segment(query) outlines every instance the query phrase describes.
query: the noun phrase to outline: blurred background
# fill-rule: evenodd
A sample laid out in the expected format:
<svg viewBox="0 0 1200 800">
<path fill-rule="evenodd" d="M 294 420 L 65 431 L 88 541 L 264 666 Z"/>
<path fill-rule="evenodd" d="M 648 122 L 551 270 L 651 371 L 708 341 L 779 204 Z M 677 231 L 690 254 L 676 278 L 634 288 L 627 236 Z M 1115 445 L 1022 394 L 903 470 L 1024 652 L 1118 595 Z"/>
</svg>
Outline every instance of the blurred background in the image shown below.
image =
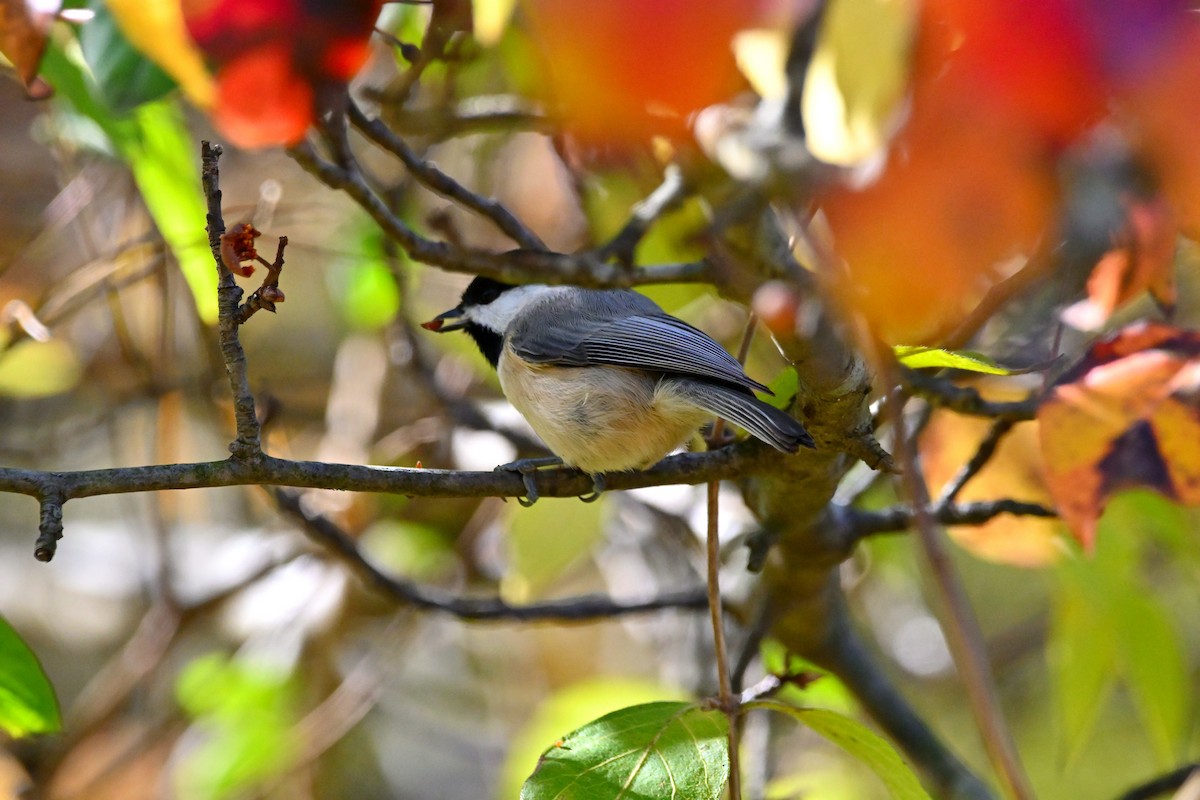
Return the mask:
<svg viewBox="0 0 1200 800">
<path fill-rule="evenodd" d="M 0 494 L 0 612 L 36 652 L 59 694 L 65 733 L 0 744 L 0 798 L 515 798 L 541 751 L 579 725 L 618 707 L 715 691 L 708 616 L 680 609 L 589 623 L 465 622 L 444 613 L 413 610 L 370 591 L 329 552 L 313 544 L 263 489 L 252 487 L 78 499 L 66 506 L 65 537 L 52 564 L 33 561 L 38 507 L 24 496 Z M 234 431 L 226 381 L 194 266 L 209 270 L 201 196 L 168 191 L 193 188 L 201 138 L 220 139 L 204 115 L 172 101 L 141 129 L 180 152 L 162 171 L 168 198 L 147 199 L 147 168 L 60 82 L 56 99 L 30 102 L 17 81 L 0 76 L 0 463 L 16 468 L 77 469 L 222 459 Z M 241 330 L 269 454 L 297 459 L 486 470 L 532 451 L 530 431 L 502 399 L 494 375 L 466 337 L 429 335 L 415 325 L 454 304 L 469 278 L 410 263 L 353 202 L 307 175 L 280 149 L 250 152 L 228 146 L 220 165 L 226 222 L 252 221 L 268 258 L 279 235 L 289 239 L 278 314 L 259 314 Z M 984 629 L 1009 721 L 1041 797 L 1115 797 L 1127 785 L 1195 758 L 1200 740 L 1195 690 L 1200 660 L 1200 518 L 1145 491 L 1121 496 L 1103 519 L 1096 556 L 1081 560 L 1041 532 L 1029 548 L 958 549 L 955 556 Z M 524 603 L 596 592 L 637 600 L 703 585 L 704 487 L 666 487 L 605 495 L 597 504 L 546 498 L 530 509 L 497 500 L 439 500 L 306 491 L 303 506 L 337 521 L 381 569 L 456 592 Z M 662 178 L 653 157 L 589 153 L 586 175 L 542 132 L 518 128 L 413 137 L 440 168 L 483 193 L 494 194 L 557 251 L 606 241 Z M 906 535 L 865 542 L 841 571 L 854 612 L 880 660 L 929 724 L 972 766 L 986 775 L 986 762 Z M 882 798 L 887 791 L 864 767 L 792 722 L 751 716 L 745 738 L 746 786 L 769 798 Z M 418 90 L 423 105 L 521 103 L 523 61 L 519 21 L 460 63 L 431 67 Z M 431 234 L 489 249 L 512 246 L 481 221 L 413 184 L 396 165 L 364 146 L 363 155 L 411 224 Z M 662 305 L 736 350 L 747 313 L 701 286 L 669 286 L 648 290 Z M 741 602 L 754 590 L 743 544 L 754 525 L 736 490 L 722 491 L 723 580 L 735 620 L 748 625 Z M 702 253 L 705 205 L 693 198 L 655 227 L 636 253 L 640 263 L 687 261 Z M 857 715 L 855 700 L 827 675 L 788 698 Z M 404 59 L 378 39 L 361 86 L 393 86 Z M 747 365 L 750 375 L 769 384 L 786 366 L 765 336 L 758 336 Z M 396 6 L 381 27 L 409 42 L 428 24 L 428 9 Z M 777 645 L 766 642 L 748 677 L 788 666 Z M 863 505 L 879 508 L 897 499 L 886 480 L 861 495 Z M 930 431 L 951 441 L 983 434 L 946 425 Z M 186 219 L 168 232 L 160 208 L 170 202 Z M 172 168 L 192 176 L 173 185 Z"/>
</svg>

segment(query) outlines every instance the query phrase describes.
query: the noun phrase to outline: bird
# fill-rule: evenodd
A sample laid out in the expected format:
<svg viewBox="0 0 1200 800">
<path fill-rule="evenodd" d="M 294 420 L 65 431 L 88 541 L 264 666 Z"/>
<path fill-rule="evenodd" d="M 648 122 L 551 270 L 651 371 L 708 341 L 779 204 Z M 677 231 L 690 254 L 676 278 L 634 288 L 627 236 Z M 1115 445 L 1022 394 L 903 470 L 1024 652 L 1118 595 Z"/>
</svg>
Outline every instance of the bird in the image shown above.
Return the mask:
<svg viewBox="0 0 1200 800">
<path fill-rule="evenodd" d="M 440 333 L 464 330 L 496 371 L 504 394 L 554 455 L 548 459 L 520 459 L 497 469 L 513 469 L 523 475 L 527 506 L 538 499 L 532 472 L 542 466 L 563 464 L 592 476 L 594 493 L 581 499 L 594 500 L 604 490 L 604 473 L 648 468 L 687 442 L 704 423 L 717 416 L 727 419 L 779 451 L 791 453 L 816 444 L 800 421 L 754 396 L 756 391 L 772 395 L 768 387 L 749 377 L 740 363 L 706 333 L 667 313 L 646 296 L 628 289 L 590 289 L 567 285 L 511 284 L 480 275 L 467 286 L 458 305 L 421 324 L 424 329 Z"/>
</svg>

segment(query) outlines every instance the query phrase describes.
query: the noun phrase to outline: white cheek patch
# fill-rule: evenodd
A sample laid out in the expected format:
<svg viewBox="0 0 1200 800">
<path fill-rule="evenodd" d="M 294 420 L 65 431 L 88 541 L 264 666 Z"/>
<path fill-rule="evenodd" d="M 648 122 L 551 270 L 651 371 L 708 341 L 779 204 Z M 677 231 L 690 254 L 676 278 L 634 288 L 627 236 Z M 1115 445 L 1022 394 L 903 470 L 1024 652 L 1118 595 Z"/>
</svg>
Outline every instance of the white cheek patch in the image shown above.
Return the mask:
<svg viewBox="0 0 1200 800">
<path fill-rule="evenodd" d="M 466 315 L 470 320 L 486 328 L 499 332 L 504 332 L 515 317 L 529 304 L 554 294 L 569 290 L 569 287 L 554 287 L 542 285 L 527 285 L 508 290 L 487 305 L 473 307 L 467 310 Z"/>
</svg>

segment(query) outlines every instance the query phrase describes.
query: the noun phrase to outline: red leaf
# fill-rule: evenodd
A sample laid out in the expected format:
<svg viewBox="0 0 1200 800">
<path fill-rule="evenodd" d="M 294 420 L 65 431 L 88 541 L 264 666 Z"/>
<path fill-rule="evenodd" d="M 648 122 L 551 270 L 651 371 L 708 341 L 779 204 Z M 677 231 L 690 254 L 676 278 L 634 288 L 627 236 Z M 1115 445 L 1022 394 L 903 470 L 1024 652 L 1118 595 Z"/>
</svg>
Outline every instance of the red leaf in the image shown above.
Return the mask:
<svg viewBox="0 0 1200 800">
<path fill-rule="evenodd" d="M 1061 515 L 1085 548 L 1092 547 L 1096 522 L 1109 498 L 1121 489 L 1138 486 L 1150 488 L 1184 504 L 1200 505 L 1200 372 L 1200 333 L 1156 323 L 1142 323 L 1125 329 L 1095 346 L 1080 365 L 1066 374 L 1040 408 L 1041 444 L 1049 488 Z"/>
<path fill-rule="evenodd" d="M 185 0 L 184 9 L 189 31 L 207 57 L 217 65 L 218 97 L 213 118 L 224 135 L 245 148 L 299 142 L 314 119 L 323 112 L 365 62 L 369 53 L 369 40 L 383 0 Z"/>
</svg>

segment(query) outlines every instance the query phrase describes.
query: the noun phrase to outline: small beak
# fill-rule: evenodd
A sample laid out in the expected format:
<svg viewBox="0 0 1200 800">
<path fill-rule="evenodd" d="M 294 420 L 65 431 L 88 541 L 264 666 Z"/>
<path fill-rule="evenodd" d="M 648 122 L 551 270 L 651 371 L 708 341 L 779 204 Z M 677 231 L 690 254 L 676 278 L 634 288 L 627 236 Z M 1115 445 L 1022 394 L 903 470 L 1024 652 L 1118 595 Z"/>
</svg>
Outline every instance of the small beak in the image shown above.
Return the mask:
<svg viewBox="0 0 1200 800">
<path fill-rule="evenodd" d="M 427 330 L 442 333 L 458 330 L 466 327 L 468 321 L 464 318 L 461 307 L 456 307 L 440 314 L 433 319 L 427 322 L 421 323 L 421 327 Z"/>
</svg>

